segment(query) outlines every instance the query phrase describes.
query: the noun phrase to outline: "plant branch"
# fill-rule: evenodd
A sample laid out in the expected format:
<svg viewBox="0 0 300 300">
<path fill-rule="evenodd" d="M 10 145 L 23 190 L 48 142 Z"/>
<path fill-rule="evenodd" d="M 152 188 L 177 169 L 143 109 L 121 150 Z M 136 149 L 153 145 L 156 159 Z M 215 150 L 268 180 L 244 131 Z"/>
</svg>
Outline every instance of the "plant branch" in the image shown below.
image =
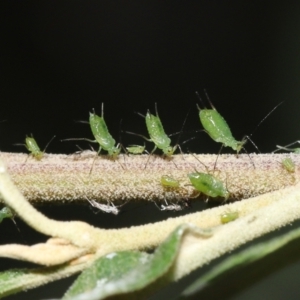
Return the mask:
<svg viewBox="0 0 300 300">
<path fill-rule="evenodd" d="M 2 158 L 8 167 L 8 171 L 17 187 L 29 201 L 42 203 L 52 201 L 84 201 L 88 198 L 107 204 L 108 201 L 123 203 L 130 200 L 153 201 L 176 201 L 189 198 L 193 198 L 199 194 L 190 184 L 187 174 L 196 171 L 207 173 L 206 166 L 211 174 L 222 180 L 230 193 L 230 199 L 241 199 L 251 197 L 295 185 L 299 181 L 298 177 L 300 162 L 300 156 L 293 154 L 251 154 L 251 161 L 248 155 L 223 155 L 219 156 L 216 170 L 212 171 L 217 155 L 175 155 L 170 159 L 152 155 L 147 163 L 149 156 L 145 155 L 132 156 L 120 155 L 116 161 L 110 159 L 105 156 L 98 156 L 90 173 L 96 153 L 91 151 L 85 151 L 81 154 L 65 155 L 46 154 L 40 162 L 25 154 L 1 153 Z M 162 175 L 169 175 L 180 182 L 180 188 L 174 189 L 167 189 L 161 186 L 160 179 Z M 296 165 L 296 173 L 288 172 L 281 164 L 282 159 L 287 156 L 292 158 Z"/>
</svg>

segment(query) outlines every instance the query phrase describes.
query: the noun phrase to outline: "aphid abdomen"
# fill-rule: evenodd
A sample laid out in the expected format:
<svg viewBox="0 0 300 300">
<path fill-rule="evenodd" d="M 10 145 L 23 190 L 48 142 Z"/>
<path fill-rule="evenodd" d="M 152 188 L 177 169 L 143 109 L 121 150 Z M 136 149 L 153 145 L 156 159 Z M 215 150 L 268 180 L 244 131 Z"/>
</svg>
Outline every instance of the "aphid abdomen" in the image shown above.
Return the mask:
<svg viewBox="0 0 300 300">
<path fill-rule="evenodd" d="M 90 113 L 90 119 L 89 119 L 91 130 L 96 140 L 104 150 L 108 151 L 108 150 L 113 148 L 116 142 L 110 134 L 103 118 L 98 116 L 95 114 Z"/>
<path fill-rule="evenodd" d="M 147 113 L 145 120 L 146 120 L 146 124 L 149 135 L 151 139 L 156 146 L 156 147 L 160 149 L 164 149 L 170 145 L 171 141 L 171 140 L 166 134 L 164 131 L 162 124 L 159 118 L 149 113 Z"/>
<path fill-rule="evenodd" d="M 233 150 L 237 150 L 237 142 L 233 137 L 230 129 L 226 121 L 225 120 L 216 110 L 212 109 L 204 109 L 199 112 L 199 115 L 201 123 L 205 130 L 214 141 L 222 143 L 223 145 L 227 147 L 231 147 Z"/>
</svg>

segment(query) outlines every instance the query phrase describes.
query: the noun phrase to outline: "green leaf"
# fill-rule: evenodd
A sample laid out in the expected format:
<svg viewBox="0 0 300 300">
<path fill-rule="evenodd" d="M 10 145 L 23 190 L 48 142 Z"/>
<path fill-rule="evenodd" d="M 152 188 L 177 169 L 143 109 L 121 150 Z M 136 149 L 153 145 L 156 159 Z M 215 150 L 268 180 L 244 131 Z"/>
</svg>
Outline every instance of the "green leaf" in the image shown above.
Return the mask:
<svg viewBox="0 0 300 300">
<path fill-rule="evenodd" d="M 217 265 L 212 269 L 198 279 L 187 288 L 183 291 L 182 296 L 185 297 L 190 296 L 200 291 L 213 281 L 224 275 L 228 271 L 247 265 L 256 261 L 280 249 L 293 240 L 300 238 L 300 229 L 298 228 L 287 233 L 283 235 L 257 245 L 249 247 L 243 251 L 239 253 L 232 255 Z"/>
<path fill-rule="evenodd" d="M 132 293 L 143 289 L 159 279 L 168 272 L 174 262 L 181 244 L 182 235 L 187 231 L 191 231 L 194 233 L 209 236 L 211 235 L 210 230 L 204 230 L 188 225 L 181 225 L 159 246 L 153 254 L 149 254 L 141 252 L 133 252 L 128 251 L 112 253 L 98 259 L 94 263 L 90 268 L 85 270 L 77 279 L 62 299 L 83 300 L 103 299 L 109 296 L 124 294 Z"/>
<path fill-rule="evenodd" d="M 46 268 L 28 269 L 14 269 L 2 272 L 0 272 L 0 298 L 23 291 L 28 289 L 37 287 L 56 280 L 70 276 L 82 270 L 84 264 L 79 265 L 71 266 L 48 267 Z"/>
</svg>

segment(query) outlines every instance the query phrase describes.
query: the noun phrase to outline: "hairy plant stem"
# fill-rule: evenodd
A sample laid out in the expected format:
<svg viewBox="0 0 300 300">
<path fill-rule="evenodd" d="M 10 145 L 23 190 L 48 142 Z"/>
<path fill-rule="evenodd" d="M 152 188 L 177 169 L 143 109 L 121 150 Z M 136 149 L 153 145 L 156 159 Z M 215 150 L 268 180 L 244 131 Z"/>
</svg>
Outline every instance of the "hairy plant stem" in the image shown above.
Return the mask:
<svg viewBox="0 0 300 300">
<path fill-rule="evenodd" d="M 160 156 L 139 155 L 135 156 L 120 155 L 115 161 L 105 156 L 98 156 L 94 162 L 96 153 L 91 151 L 84 151 L 83 153 L 70 155 L 46 154 L 43 159 L 39 161 L 25 154 L 7 153 L 1 153 L 1 157 L 6 163 L 10 176 L 19 189 L 28 200 L 33 203 L 71 201 L 86 201 L 86 197 L 101 202 L 124 202 L 132 200 L 151 201 L 175 201 L 196 197 L 200 194 L 191 185 L 186 174 L 197 171 L 211 174 L 222 180 L 230 194 L 231 199 L 236 199 L 248 198 L 294 185 L 298 183 L 300 160 L 300 156 L 293 154 L 263 154 L 237 155 L 219 155 L 215 170 L 213 169 L 218 155 L 174 155 L 170 159 Z M 165 188 L 160 184 L 161 175 L 169 175 L 180 181 L 180 187 L 175 189 Z M 296 171 L 292 173 L 287 171 L 281 164 L 282 159 L 287 156 L 292 158 L 296 166 Z"/>
</svg>

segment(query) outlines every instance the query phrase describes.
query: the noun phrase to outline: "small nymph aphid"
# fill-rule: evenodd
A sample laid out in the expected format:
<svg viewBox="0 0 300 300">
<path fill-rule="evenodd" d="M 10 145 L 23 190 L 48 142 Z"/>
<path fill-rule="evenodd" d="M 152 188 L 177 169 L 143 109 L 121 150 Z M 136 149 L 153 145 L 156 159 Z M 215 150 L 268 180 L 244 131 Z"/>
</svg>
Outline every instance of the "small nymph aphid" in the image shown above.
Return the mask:
<svg viewBox="0 0 300 300">
<path fill-rule="evenodd" d="M 0 211 L 0 223 L 4 220 L 2 219 L 8 218 L 12 220 L 16 227 L 19 232 L 20 232 L 20 230 L 14 218 L 14 214 L 12 210 L 8 207 L 3 207 Z"/>
<path fill-rule="evenodd" d="M 12 210 L 8 207 L 3 207 L 0 211 L 0 223 L 4 220 L 2 219 L 8 218 L 13 219 L 14 217 Z"/>
<path fill-rule="evenodd" d="M 285 157 L 287 158 L 283 158 L 282 161 L 282 165 L 288 172 L 293 173 L 295 172 L 295 164 L 293 160 L 289 157 Z"/>
<path fill-rule="evenodd" d="M 126 146 L 126 151 L 127 149 L 128 153 L 133 154 L 135 155 L 145 153 L 143 152 L 148 152 L 145 148 L 145 144 L 144 146 L 138 145 L 131 145 L 127 147 Z"/>
<path fill-rule="evenodd" d="M 43 151 L 40 150 L 40 148 L 37 143 L 33 136 L 31 134 L 31 137 L 27 136 L 26 136 L 25 140 L 25 144 L 14 144 L 17 145 L 25 146 L 30 153 L 30 155 L 36 159 L 36 160 L 40 160 L 42 159 L 47 148 L 52 141 L 55 137 L 54 135 L 52 138 L 47 144 Z"/>
<path fill-rule="evenodd" d="M 221 213 L 220 219 L 222 224 L 225 224 L 233 221 L 237 219 L 238 217 L 239 219 L 239 212 L 237 211 L 228 211 L 226 212 L 222 214 Z"/>
<path fill-rule="evenodd" d="M 161 178 L 161 185 L 166 188 L 179 188 L 180 184 L 179 181 L 168 175 L 163 175 Z"/>
<path fill-rule="evenodd" d="M 157 148 L 161 150 L 167 157 L 171 157 L 178 147 L 180 149 L 179 143 L 174 146 L 171 146 L 171 140 L 167 134 L 165 132 L 161 121 L 158 114 L 157 108 L 157 104 L 155 102 L 155 107 L 156 115 L 151 114 L 149 110 L 147 112 L 146 116 L 145 116 L 140 113 L 137 113 L 145 119 L 147 130 L 150 137 L 150 139 L 142 135 L 131 132 L 126 131 L 127 133 L 139 136 L 150 142 L 153 142 L 155 146 L 154 147 L 150 154 L 153 154 L 154 152 Z M 183 124 L 183 126 L 184 126 L 186 119 Z"/>
</svg>

